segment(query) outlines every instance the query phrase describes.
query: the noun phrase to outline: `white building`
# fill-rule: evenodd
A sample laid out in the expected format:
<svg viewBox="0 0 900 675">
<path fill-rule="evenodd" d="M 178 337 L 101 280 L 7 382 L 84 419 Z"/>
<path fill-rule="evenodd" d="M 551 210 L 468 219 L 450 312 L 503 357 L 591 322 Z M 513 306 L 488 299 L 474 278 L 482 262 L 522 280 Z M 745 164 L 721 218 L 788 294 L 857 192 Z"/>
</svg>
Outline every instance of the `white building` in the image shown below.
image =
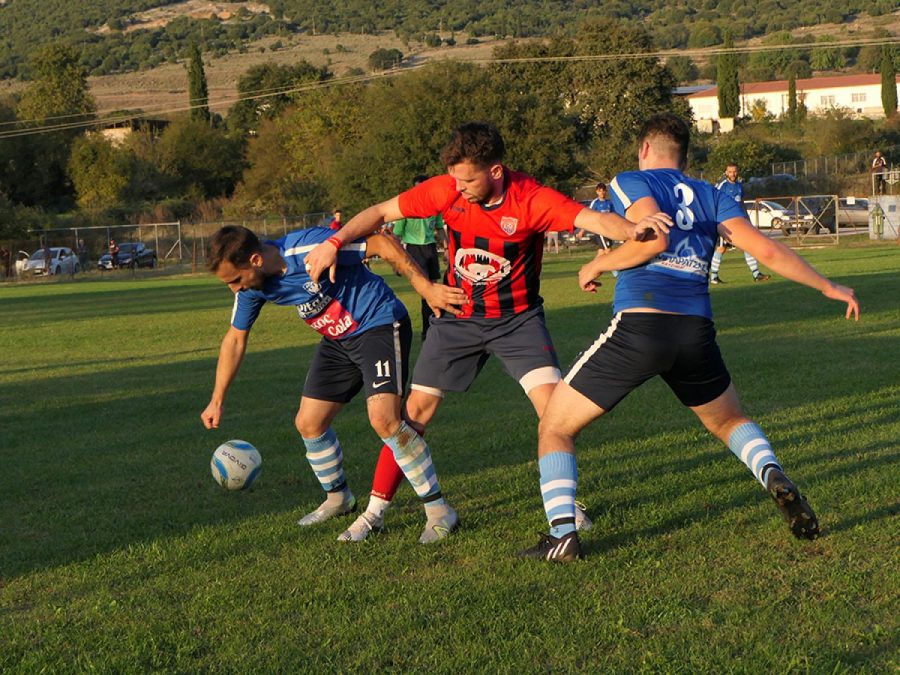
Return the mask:
<svg viewBox="0 0 900 675">
<path fill-rule="evenodd" d="M 862 75 L 834 76 L 795 80 L 798 102 L 803 102 L 811 114 L 822 113 L 830 109 L 840 108 L 849 110 L 854 115 L 874 118 L 884 116 L 881 98 L 881 74 L 864 74 Z M 764 102 L 767 111 L 777 116 L 786 113 L 788 109 L 788 80 L 740 84 L 741 115 L 748 115 L 757 101 Z M 706 90 L 689 94 L 687 98 L 698 126 L 710 126 L 719 120 L 718 111 L 717 86 Z M 900 74 L 896 80 L 900 84 Z"/>
</svg>

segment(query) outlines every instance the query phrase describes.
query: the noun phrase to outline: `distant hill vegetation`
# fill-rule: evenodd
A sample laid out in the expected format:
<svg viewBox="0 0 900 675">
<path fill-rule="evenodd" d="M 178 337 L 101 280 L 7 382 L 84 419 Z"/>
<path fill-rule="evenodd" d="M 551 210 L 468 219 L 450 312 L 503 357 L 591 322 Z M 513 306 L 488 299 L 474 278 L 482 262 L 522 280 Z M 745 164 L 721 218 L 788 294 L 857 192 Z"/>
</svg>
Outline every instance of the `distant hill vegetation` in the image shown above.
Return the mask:
<svg viewBox="0 0 900 675">
<path fill-rule="evenodd" d="M 34 49 L 51 40 L 67 39 L 80 49 L 82 62 L 92 76 L 136 70 L 183 58 L 191 44 L 198 44 L 204 53 L 216 55 L 245 50 L 262 37 L 303 33 L 370 33 L 393 30 L 401 39 L 425 41 L 438 35 L 446 39 L 458 32 L 469 36 L 534 37 L 572 34 L 575 25 L 588 18 L 608 17 L 645 23 L 657 48 L 702 47 L 719 44 L 726 29 L 739 40 L 804 26 L 850 21 L 861 12 L 876 15 L 897 11 L 900 0 L 763 0 L 754 3 L 742 0 L 523 0 L 345 0 L 339 3 L 323 3 L 318 0 L 270 0 L 264 3 L 177 2 L 162 0 L 9 0 L 0 6 L 0 78 L 28 77 L 28 56 Z M 147 23 L 148 28 L 137 30 L 136 14 L 161 6 L 181 15 L 168 22 Z M 198 4 L 229 9 L 204 18 L 194 10 Z M 258 11 L 260 5 L 269 9 L 268 13 Z"/>
</svg>

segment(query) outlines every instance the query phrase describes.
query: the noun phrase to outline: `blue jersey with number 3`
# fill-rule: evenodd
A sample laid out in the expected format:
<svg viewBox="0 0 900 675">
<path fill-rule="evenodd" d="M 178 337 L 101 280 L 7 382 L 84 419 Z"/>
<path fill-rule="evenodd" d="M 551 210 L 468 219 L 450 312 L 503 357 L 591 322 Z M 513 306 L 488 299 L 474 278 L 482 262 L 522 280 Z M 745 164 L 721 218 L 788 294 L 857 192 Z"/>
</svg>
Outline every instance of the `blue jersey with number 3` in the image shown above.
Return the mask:
<svg viewBox="0 0 900 675">
<path fill-rule="evenodd" d="M 639 307 L 647 307 L 664 311 L 713 318 L 708 288 L 709 267 L 718 235 L 717 224 L 731 218 L 744 216 L 741 205 L 706 182 L 692 179 L 672 168 L 620 173 L 610 184 L 615 213 L 624 216 L 631 205 L 645 197 L 653 197 L 660 210 L 672 216 L 674 226 L 670 229 L 667 249 L 644 265 L 620 272 L 616 286 L 614 300 L 614 312 Z"/>
</svg>

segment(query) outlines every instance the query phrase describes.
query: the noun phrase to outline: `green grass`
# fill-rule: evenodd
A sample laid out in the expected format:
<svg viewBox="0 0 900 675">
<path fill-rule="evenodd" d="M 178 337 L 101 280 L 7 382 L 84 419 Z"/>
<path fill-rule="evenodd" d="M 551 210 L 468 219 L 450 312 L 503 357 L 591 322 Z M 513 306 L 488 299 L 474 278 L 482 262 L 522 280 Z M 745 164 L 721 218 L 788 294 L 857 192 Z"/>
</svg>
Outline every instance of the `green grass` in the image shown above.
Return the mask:
<svg viewBox="0 0 900 675">
<path fill-rule="evenodd" d="M 722 350 L 748 410 L 767 431 L 786 469 L 808 495 L 827 531 L 817 542 L 796 542 L 751 474 L 698 424 L 659 381 L 649 382 L 579 438 L 580 495 L 596 525 L 583 539 L 589 557 L 581 564 L 552 567 L 513 559 L 545 527 L 537 483 L 535 420 L 528 400 L 495 362 L 489 364 L 469 393 L 449 396 L 428 433 L 445 494 L 461 512 L 462 530 L 442 544 L 426 548 L 415 543 L 424 519 L 409 487 L 402 489 L 384 535 L 357 547 L 335 542 L 349 518 L 301 531 L 294 522 L 322 499 L 291 423 L 316 337 L 289 308 L 268 307 L 258 323 L 219 431 L 204 431 L 198 418 L 210 393 L 218 344 L 230 317 L 231 294 L 210 276 L 34 284 L 0 288 L 0 507 L 0 671 L 351 672 L 395 671 L 790 672 L 888 672 L 897 670 L 900 401 L 900 248 L 846 246 L 803 253 L 824 273 L 857 289 L 864 312 L 859 324 L 842 320 L 842 307 L 783 279 L 754 285 L 738 253 L 727 257 L 721 273 L 729 283 L 712 289 Z M 608 323 L 611 283 L 595 297 L 578 292 L 575 272 L 586 256 L 563 254 L 546 262 L 543 285 L 548 321 L 565 364 Z M 227 494 L 214 483 L 207 468 L 213 448 L 227 438 L 245 438 L 259 447 L 264 471 L 252 492 Z M 380 443 L 367 424 L 363 400 L 356 400 L 336 420 L 351 487 L 365 496 Z M 418 305 L 405 284 L 388 274 L 410 308 Z"/>
</svg>

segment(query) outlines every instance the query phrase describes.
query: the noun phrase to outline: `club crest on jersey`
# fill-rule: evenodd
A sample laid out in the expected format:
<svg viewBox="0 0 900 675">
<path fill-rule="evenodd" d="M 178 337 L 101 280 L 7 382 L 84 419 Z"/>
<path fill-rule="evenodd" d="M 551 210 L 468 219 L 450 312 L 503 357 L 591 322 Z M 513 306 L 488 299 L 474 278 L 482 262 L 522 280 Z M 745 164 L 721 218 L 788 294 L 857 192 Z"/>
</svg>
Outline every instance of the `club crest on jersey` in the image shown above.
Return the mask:
<svg viewBox="0 0 900 675">
<path fill-rule="evenodd" d="M 502 257 L 481 249 L 469 248 L 461 248 L 456 251 L 454 264 L 457 274 L 464 279 L 474 285 L 481 285 L 498 282 L 510 273 L 511 265 L 510 261 Z"/>
<path fill-rule="evenodd" d="M 321 290 L 321 285 L 313 281 L 309 281 L 302 284 L 305 291 L 312 295 L 318 294 Z"/>
<path fill-rule="evenodd" d="M 500 227 L 506 235 L 511 235 L 516 232 L 518 223 L 518 219 L 513 217 L 507 216 L 503 216 L 500 220 Z"/>
</svg>

